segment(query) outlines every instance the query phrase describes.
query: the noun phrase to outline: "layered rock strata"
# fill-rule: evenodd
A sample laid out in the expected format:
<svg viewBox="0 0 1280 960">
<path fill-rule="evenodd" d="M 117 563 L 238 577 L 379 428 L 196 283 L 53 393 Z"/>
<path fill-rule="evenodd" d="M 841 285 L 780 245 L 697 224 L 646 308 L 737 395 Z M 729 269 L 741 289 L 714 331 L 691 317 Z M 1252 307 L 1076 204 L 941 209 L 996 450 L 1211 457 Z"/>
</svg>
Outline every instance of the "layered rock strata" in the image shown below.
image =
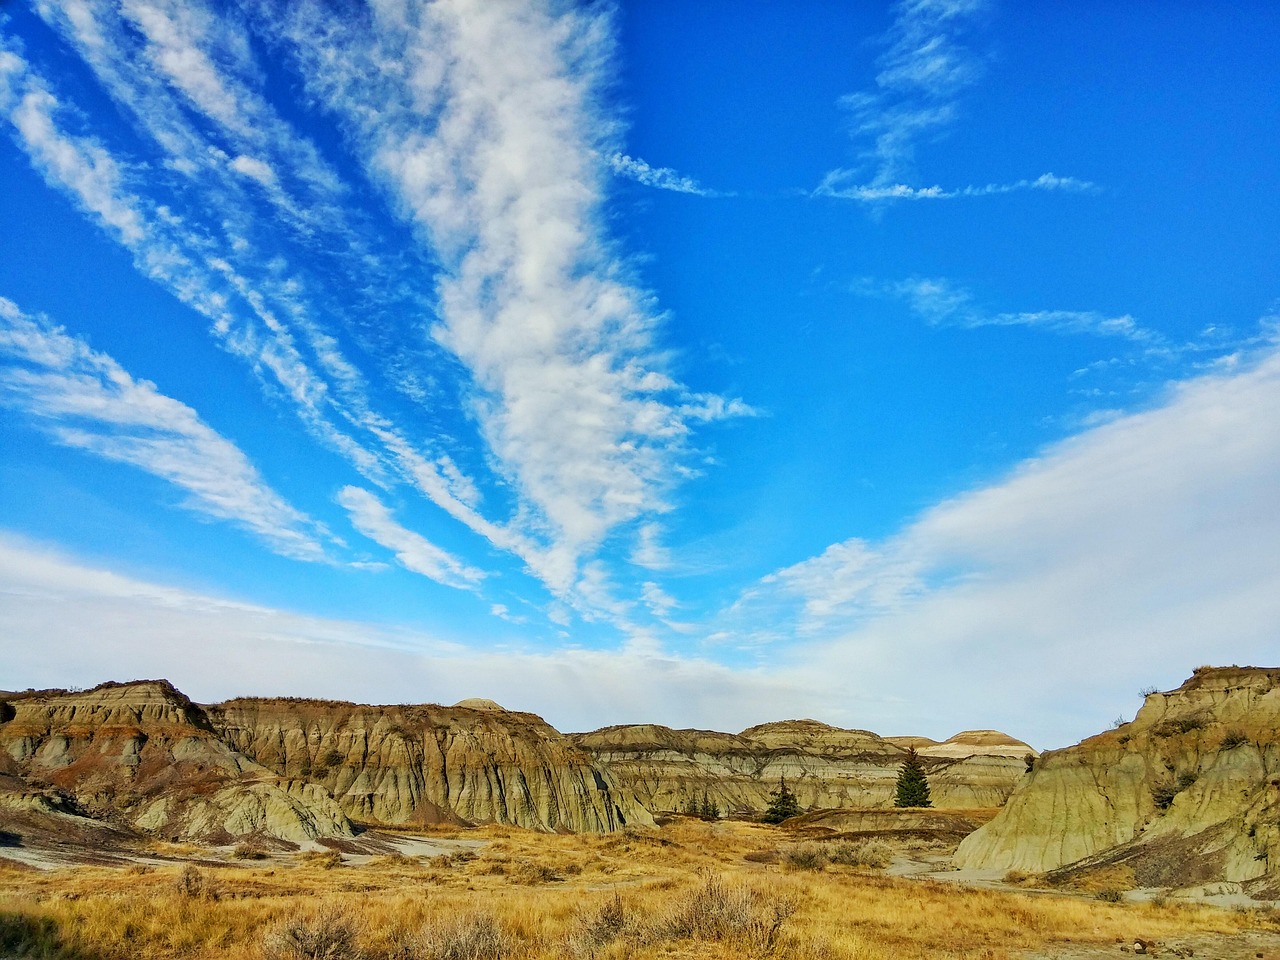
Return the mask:
<svg viewBox="0 0 1280 960">
<path fill-rule="evenodd" d="M 282 777 L 300 779 L 323 787 L 352 819 L 372 823 L 497 822 L 548 830 L 603 833 L 631 824 L 653 824 L 648 811 L 585 752 L 534 714 L 506 711 L 490 701 L 467 701 L 455 706 L 369 706 L 321 701 L 242 699 L 208 708 L 212 724 L 230 746 Z"/>
<path fill-rule="evenodd" d="M 573 736 L 575 740 L 653 811 L 681 811 L 705 798 L 725 812 L 747 815 L 763 813 L 783 778 L 804 809 L 892 807 L 896 778 L 907 747 L 864 730 L 841 729 L 811 720 L 793 720 L 755 726 L 736 734 L 697 730 L 676 730 L 655 724 L 615 726 Z M 922 752 L 935 806 L 946 808 L 992 807 L 1002 804 L 1027 770 L 1027 757 L 1037 753 L 1026 744 L 993 731 L 973 731 L 958 735 L 944 744 L 922 738 L 901 738 L 943 748 L 935 753 Z"/>
<path fill-rule="evenodd" d="M 1280 896 L 1280 669 L 1201 668 L 1176 691 L 1150 693 L 1133 721 L 1062 750 L 1047 752 L 994 820 L 963 841 L 954 859 L 958 866 L 1042 873 L 1056 870 L 1066 874 L 1108 867 L 1130 867 L 1139 886 L 1184 887 L 1219 881 L 1237 881 L 1256 896 Z"/>
<path fill-rule="evenodd" d="M 324 789 L 301 780 L 281 776 L 234 751 L 212 730 L 205 712 L 164 680 L 108 685 L 83 692 L 48 691 L 8 697 L 0 711 L 0 768 L 6 808 L 80 815 L 116 823 L 163 838 L 225 841 L 248 835 L 265 835 L 293 841 L 352 835 L 352 824 Z"/>
<path fill-rule="evenodd" d="M 111 683 L 84 692 L 42 691 L 0 695 L 0 817 L 81 817 L 151 837 L 224 843 L 247 837 L 276 838 L 293 842 L 354 835 L 355 824 L 504 823 L 545 830 L 600 832 L 653 821 L 648 812 L 575 744 L 534 715 L 507 711 L 488 700 L 453 707 L 425 706 L 374 707 L 321 701 L 244 699 L 213 706 L 197 706 L 165 680 Z"/>
</svg>

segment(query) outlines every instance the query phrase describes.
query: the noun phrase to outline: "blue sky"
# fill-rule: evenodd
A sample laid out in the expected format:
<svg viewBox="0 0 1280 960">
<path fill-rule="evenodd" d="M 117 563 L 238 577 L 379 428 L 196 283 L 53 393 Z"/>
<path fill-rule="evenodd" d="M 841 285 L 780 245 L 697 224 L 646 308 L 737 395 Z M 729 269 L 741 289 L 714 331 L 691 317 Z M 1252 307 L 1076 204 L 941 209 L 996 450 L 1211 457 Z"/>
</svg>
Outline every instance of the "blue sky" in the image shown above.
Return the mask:
<svg viewBox="0 0 1280 960">
<path fill-rule="evenodd" d="M 33 0 L 0 7 L 0 633 L 9 688 L 165 675 L 198 699 L 279 692 L 398 703 L 488 696 L 572 730 L 637 720 L 728 729 L 798 715 L 894 735 L 997 726 L 1043 747 L 1067 744 L 1136 709 L 1142 686 L 1173 687 L 1199 663 L 1272 663 L 1280 646 L 1280 188 L 1280 18 L 1271 4 L 1087 4 L 1022 10 L 993 0 L 585 4 L 479 0 L 347 4 L 138 0 Z"/>
</svg>

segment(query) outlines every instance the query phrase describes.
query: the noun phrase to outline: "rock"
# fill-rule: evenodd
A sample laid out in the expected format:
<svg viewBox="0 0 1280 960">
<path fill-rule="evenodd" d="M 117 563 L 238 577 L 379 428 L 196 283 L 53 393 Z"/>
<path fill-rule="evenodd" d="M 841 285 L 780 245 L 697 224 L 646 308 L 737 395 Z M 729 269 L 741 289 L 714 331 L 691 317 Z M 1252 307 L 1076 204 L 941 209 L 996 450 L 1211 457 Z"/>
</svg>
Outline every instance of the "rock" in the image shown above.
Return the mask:
<svg viewBox="0 0 1280 960">
<path fill-rule="evenodd" d="M 35 801 L 150 834 L 184 840 L 235 837 L 257 833 L 294 840 L 353 835 L 352 825 L 330 796 L 305 784 L 285 780 L 233 750 L 214 732 L 204 711 L 165 681 L 143 681 L 125 684 L 106 684 L 84 692 L 46 691 L 8 696 L 13 716 L 0 726 L 0 748 L 6 761 L 4 772 L 38 793 Z"/>
<path fill-rule="evenodd" d="M 727 812 L 754 816 L 764 811 L 783 777 L 804 809 L 891 807 L 898 772 L 907 746 L 863 730 L 837 728 L 812 720 L 792 720 L 758 725 L 736 734 L 699 730 L 677 730 L 654 724 L 612 726 L 573 738 L 653 811 L 680 811 L 705 797 Z M 946 748 L 925 760 L 934 805 L 943 808 L 992 807 L 1003 803 L 1026 772 L 1025 756 L 1037 753 L 1026 744 L 991 730 L 960 734 L 943 744 L 927 743 Z M 922 742 L 926 738 L 897 738 Z"/>
<path fill-rule="evenodd" d="M 245 699 L 202 708 L 164 680 L 105 685 L 83 692 L 47 691 L 7 696 L 9 718 L 0 724 L 0 775 L 13 781 L 7 797 L 46 797 L 20 801 L 30 804 L 65 802 L 81 813 L 144 833 L 169 839 L 219 841 L 260 834 L 294 842 L 355 834 L 352 819 L 379 824 L 498 822 L 545 830 L 603 832 L 631 824 L 652 825 L 651 815 L 582 750 L 535 715 L 506 711 L 491 701 L 465 701 L 463 706 L 374 707 L 322 701 Z"/>
<path fill-rule="evenodd" d="M 282 777 L 316 784 L 333 796 L 347 816 L 365 823 L 397 824 L 446 822 L 507 823 L 535 829 L 603 833 L 629 825 L 652 825 L 652 817 L 628 790 L 620 789 L 608 771 L 596 765 L 588 754 L 536 715 L 507 711 L 491 701 L 461 705 L 374 706 L 296 699 L 240 699 L 207 708 L 212 723 L 228 745 Z"/>
<path fill-rule="evenodd" d="M 1044 754 L 995 819 L 963 841 L 954 858 L 957 866 L 1072 875 L 1112 867 L 1131 867 L 1140 886 L 1185 887 L 1220 881 L 1238 882 L 1255 895 L 1280 883 L 1280 670 L 1232 667 L 1200 669 L 1176 691 L 1149 694 L 1134 721 L 1086 740 L 1076 746 Z"/>
</svg>

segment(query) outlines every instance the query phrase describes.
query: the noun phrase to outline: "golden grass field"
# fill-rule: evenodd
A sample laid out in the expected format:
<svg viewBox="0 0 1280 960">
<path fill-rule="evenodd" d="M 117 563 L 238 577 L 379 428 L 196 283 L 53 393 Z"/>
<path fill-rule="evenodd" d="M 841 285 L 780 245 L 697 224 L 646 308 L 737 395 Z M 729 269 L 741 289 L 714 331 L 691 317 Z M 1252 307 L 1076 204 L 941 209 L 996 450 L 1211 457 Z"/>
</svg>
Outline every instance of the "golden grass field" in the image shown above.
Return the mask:
<svg viewBox="0 0 1280 960">
<path fill-rule="evenodd" d="M 273 855 L 270 859 L 127 867 L 81 867 L 41 871 L 0 860 L 0 958 L 20 956 L 97 960 L 156 958 L 439 960 L 590 958 L 729 958 L 772 956 L 792 960 L 842 960 L 846 958 L 1014 958 L 1051 948 L 1133 941 L 1280 929 L 1280 922 L 1270 910 L 1236 911 L 1186 904 L 1105 903 L 1091 897 L 966 888 L 942 881 L 886 877 L 878 869 L 828 863 L 816 869 L 796 868 L 768 853 L 786 849 L 795 838 L 778 827 L 734 822 L 707 823 L 681 818 L 657 830 L 606 835 L 548 835 L 497 827 L 430 834 L 482 842 L 474 851 L 428 859 L 386 855 L 358 865 L 323 853 Z M 156 852 L 194 856 L 198 847 Z"/>
</svg>

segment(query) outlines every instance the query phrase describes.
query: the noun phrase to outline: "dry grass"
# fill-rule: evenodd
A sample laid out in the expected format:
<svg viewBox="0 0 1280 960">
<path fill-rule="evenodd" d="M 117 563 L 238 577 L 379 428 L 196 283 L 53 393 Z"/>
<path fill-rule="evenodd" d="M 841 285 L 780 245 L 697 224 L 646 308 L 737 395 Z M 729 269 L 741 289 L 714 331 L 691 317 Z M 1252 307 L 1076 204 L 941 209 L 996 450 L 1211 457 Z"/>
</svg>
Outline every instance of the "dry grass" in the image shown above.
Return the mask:
<svg viewBox="0 0 1280 960">
<path fill-rule="evenodd" d="M 973 957 L 997 960 L 1063 941 L 1113 943 L 1118 938 L 1162 939 L 1197 933 L 1280 927 L 1276 917 L 1181 905 L 1109 904 L 1089 898 L 966 889 L 934 881 L 904 880 L 849 869 L 801 870 L 747 860 L 747 853 L 787 847 L 787 833 L 760 825 L 679 821 L 653 833 L 634 832 L 601 837 L 540 835 L 507 829 L 470 831 L 467 838 L 488 840 L 477 856 L 437 863 L 392 856 L 332 870 L 317 858 L 294 858 L 282 863 L 243 862 L 199 869 L 198 883 L 179 866 L 141 873 L 119 868 L 88 867 L 56 871 L 0 870 L 0 954 L 74 960 L 143 956 L 160 960 L 357 960 L 482 960 L 486 958 L 606 960 L 676 958 L 707 960 L 771 956 L 785 960 L 866 960 L 887 955 L 906 960 Z"/>
</svg>

